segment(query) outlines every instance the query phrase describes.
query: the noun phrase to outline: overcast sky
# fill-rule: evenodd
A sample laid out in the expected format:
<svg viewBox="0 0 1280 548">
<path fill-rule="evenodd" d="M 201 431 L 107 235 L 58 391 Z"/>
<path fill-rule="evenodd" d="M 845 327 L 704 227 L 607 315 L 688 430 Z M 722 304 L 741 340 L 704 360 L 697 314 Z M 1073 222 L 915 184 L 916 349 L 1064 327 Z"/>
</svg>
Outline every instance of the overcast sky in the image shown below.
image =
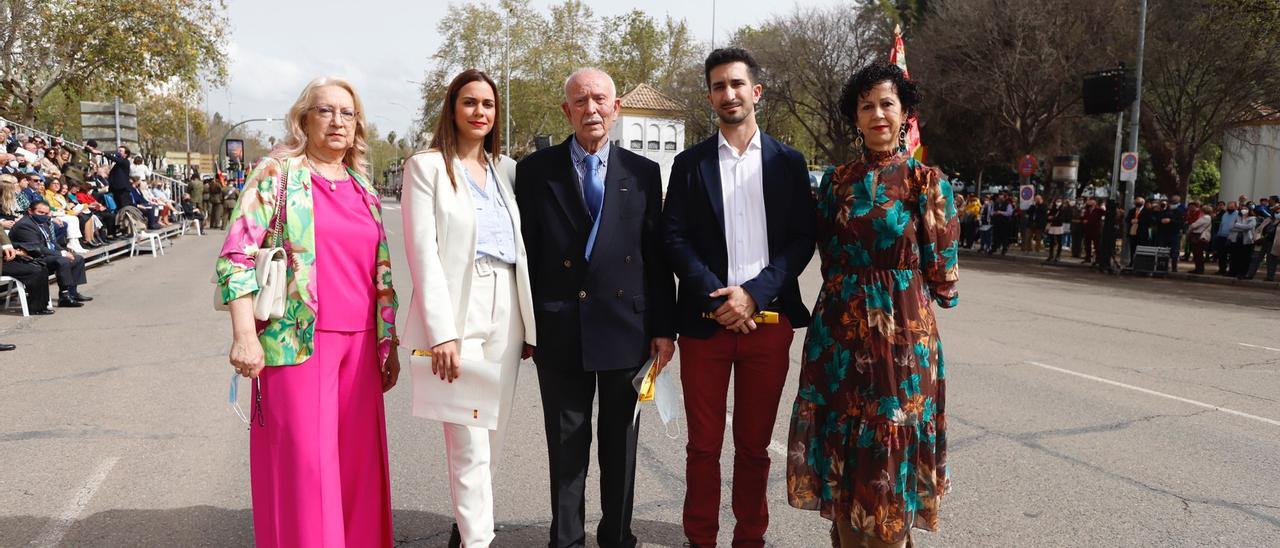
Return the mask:
<svg viewBox="0 0 1280 548">
<path fill-rule="evenodd" d="M 431 53 L 441 44 L 435 28 L 448 7 L 446 1 L 368 0 L 339 3 L 292 0 L 227 0 L 231 28 L 229 39 L 229 78 L 220 89 L 208 89 L 205 108 L 235 122 L 246 118 L 281 117 L 307 81 L 322 74 L 348 78 L 362 95 L 368 119 L 384 134 L 391 129 L 405 135 L 419 109 L 418 84 L 425 74 Z M 709 42 L 713 34 L 712 0 L 648 0 L 642 4 L 619 2 L 587 2 L 597 16 L 617 15 L 638 7 L 660 20 L 667 15 L 687 20 L 699 41 Z M 766 20 L 771 14 L 788 11 L 797 5 L 831 5 L 841 0 L 797 0 L 792 2 L 761 0 L 717 1 L 713 32 L 717 43 L 723 43 L 737 27 Z M 269 134 L 281 135 L 281 123 L 256 123 L 248 127 Z M 534 6 L 544 11 L 558 0 L 532 0 Z"/>
</svg>

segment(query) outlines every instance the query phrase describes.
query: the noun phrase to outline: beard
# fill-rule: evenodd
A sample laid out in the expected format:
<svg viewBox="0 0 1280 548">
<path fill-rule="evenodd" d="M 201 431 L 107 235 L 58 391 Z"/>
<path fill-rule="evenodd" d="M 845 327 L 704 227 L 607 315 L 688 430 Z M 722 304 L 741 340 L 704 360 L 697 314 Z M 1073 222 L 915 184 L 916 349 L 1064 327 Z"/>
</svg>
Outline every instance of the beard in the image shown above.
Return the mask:
<svg viewBox="0 0 1280 548">
<path fill-rule="evenodd" d="M 735 125 L 741 123 L 751 115 L 754 111 L 753 105 L 744 102 L 738 105 L 740 108 L 735 114 L 729 114 L 720 109 L 716 109 L 716 114 L 719 120 L 729 125 Z"/>
</svg>

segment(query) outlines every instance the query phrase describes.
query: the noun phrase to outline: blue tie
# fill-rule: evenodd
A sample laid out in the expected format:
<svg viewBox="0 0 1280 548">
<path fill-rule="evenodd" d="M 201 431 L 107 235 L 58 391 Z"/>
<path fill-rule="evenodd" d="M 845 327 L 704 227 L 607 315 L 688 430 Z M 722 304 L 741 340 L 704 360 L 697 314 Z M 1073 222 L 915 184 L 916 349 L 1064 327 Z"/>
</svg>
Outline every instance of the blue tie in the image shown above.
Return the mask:
<svg viewBox="0 0 1280 548">
<path fill-rule="evenodd" d="M 600 163 L 599 157 L 593 154 L 588 154 L 585 159 L 586 166 L 583 177 L 583 192 L 585 200 L 593 221 L 598 218 L 602 206 L 604 194 L 603 183 L 597 173 Z"/>
<path fill-rule="evenodd" d="M 585 157 L 585 168 L 583 176 L 583 193 L 586 204 L 593 220 L 593 225 L 589 236 L 584 255 L 585 259 L 590 260 L 599 226 L 599 219 L 604 197 L 604 185 L 597 172 L 600 162 L 600 158 L 592 153 Z"/>
</svg>

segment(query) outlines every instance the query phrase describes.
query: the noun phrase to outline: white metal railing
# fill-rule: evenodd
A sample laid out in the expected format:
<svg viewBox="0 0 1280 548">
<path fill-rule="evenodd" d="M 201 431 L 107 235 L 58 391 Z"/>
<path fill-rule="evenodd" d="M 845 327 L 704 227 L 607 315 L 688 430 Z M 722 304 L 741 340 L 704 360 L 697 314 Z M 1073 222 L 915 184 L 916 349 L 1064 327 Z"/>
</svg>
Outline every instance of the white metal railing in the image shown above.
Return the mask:
<svg viewBox="0 0 1280 548">
<path fill-rule="evenodd" d="M 10 120 L 0 116 L 0 123 L 19 128 L 29 133 L 41 136 L 49 140 L 52 147 L 52 140 L 58 140 L 75 145 L 82 149 L 86 147 L 88 143 L 74 143 L 63 136 L 60 136 Z M 151 178 L 163 181 L 169 186 L 169 193 L 171 198 L 176 203 L 180 203 L 183 195 L 187 191 L 188 183 L 180 180 L 156 173 L 152 171 Z M 92 156 L 89 162 L 94 163 Z M 96 163 L 101 166 L 101 161 Z"/>
</svg>

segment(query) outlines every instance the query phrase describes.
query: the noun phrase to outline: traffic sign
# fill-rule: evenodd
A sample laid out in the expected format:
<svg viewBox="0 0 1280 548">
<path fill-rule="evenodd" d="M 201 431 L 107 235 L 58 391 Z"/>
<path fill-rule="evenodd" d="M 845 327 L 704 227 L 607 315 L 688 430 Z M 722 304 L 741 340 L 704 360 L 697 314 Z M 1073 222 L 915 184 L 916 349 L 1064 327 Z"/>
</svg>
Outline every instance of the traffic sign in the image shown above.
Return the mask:
<svg viewBox="0 0 1280 548">
<path fill-rule="evenodd" d="M 1019 190 L 1019 198 L 1020 202 L 1019 207 L 1022 211 L 1028 209 L 1032 204 L 1036 193 L 1034 185 L 1022 185 Z"/>
<path fill-rule="evenodd" d="M 1024 177 L 1030 177 L 1037 169 L 1038 163 L 1035 157 L 1031 155 L 1026 155 L 1019 161 L 1019 174 Z"/>
<path fill-rule="evenodd" d="M 1134 152 L 1127 152 L 1122 155 L 1120 163 L 1121 170 L 1120 175 L 1120 180 L 1125 181 L 1136 181 L 1137 170 L 1138 166 L 1138 155 Z"/>
</svg>

